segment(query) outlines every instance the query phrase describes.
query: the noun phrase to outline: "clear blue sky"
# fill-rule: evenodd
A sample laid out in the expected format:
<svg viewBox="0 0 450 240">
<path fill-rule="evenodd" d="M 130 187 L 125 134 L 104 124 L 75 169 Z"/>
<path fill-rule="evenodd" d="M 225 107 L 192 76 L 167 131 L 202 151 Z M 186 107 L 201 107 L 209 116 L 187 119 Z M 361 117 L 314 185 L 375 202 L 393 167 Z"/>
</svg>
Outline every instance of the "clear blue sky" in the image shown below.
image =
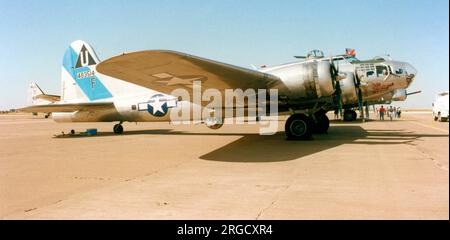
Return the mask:
<svg viewBox="0 0 450 240">
<path fill-rule="evenodd" d="M 63 54 L 68 45 L 74 40 L 81 39 L 90 43 L 102 60 L 124 52 L 153 49 L 172 49 L 240 66 L 267 64 L 271 65 L 292 61 L 292 56 L 303 54 L 311 49 L 322 49 L 326 55 L 342 53 L 346 47 L 356 48 L 359 59 L 365 59 L 388 53 L 395 59 L 409 62 L 417 68 L 419 74 L 410 90 L 423 90 L 423 94 L 411 96 L 403 106 L 429 107 L 436 92 L 449 89 L 449 0 L 380 0 L 370 1 L 356 0 L 282 1 L 242 0 L 136 1 L 83 1 L 20 1 L 0 0 L 0 110 L 26 105 L 26 90 L 29 83 L 35 80 L 47 93 L 60 94 L 60 73 Z"/>
</svg>

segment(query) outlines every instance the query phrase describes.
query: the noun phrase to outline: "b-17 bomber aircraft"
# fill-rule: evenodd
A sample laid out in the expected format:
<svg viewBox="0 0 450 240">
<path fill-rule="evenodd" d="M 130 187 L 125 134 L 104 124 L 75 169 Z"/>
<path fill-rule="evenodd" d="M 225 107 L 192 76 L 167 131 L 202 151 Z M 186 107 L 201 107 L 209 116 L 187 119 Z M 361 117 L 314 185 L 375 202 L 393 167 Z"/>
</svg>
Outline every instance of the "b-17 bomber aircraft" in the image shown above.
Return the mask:
<svg viewBox="0 0 450 240">
<path fill-rule="evenodd" d="M 208 103 L 208 97 L 195 100 L 195 90 L 207 95 L 209 89 L 214 89 L 214 93 L 225 93 L 229 90 L 241 89 L 248 93 L 258 93 L 262 90 L 277 90 L 276 99 L 267 100 L 269 95 L 257 96 L 264 99 L 267 106 L 275 101 L 277 108 L 277 115 L 290 115 L 285 124 L 285 133 L 287 138 L 292 140 L 309 139 L 313 132 L 326 133 L 330 124 L 326 114 L 330 110 L 340 109 L 349 120 L 356 119 L 356 112 L 350 109 L 357 107 L 364 118 L 363 106 L 387 94 L 406 89 L 416 77 L 416 71 L 409 63 L 380 58 L 364 61 L 358 60 L 350 53 L 325 58 L 321 51 L 313 50 L 306 56 L 297 56 L 298 60 L 290 63 L 251 70 L 179 52 L 164 50 L 153 50 L 124 53 L 101 62 L 89 43 L 79 40 L 72 43 L 64 54 L 61 79 L 61 96 L 49 95 L 42 92 L 35 83 L 30 86 L 30 106 L 20 109 L 21 111 L 51 113 L 55 122 L 119 122 L 112 127 L 115 134 L 123 133 L 123 122 L 173 121 L 170 117 L 172 111 L 188 111 L 178 121 L 200 121 L 212 129 L 216 129 L 223 125 L 227 108 L 226 99 Z M 246 109 L 249 116 L 252 106 L 245 104 L 238 106 L 233 106 L 230 110 Z M 190 113 L 206 110 L 210 113 L 217 114 L 213 117 Z M 268 113 L 268 108 L 263 108 L 263 113 L 258 109 L 257 118 Z M 174 92 L 183 93 L 193 98 L 181 97 Z M 236 97 L 243 92 L 237 91 Z M 195 85 L 201 84 L 201 88 Z"/>
</svg>

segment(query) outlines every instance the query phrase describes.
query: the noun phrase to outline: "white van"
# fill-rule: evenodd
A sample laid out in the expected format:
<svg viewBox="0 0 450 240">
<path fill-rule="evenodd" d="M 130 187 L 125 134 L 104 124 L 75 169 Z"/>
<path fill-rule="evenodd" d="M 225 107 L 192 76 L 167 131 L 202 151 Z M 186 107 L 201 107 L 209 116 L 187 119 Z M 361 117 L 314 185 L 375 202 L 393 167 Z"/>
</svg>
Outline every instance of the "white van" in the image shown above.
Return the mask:
<svg viewBox="0 0 450 240">
<path fill-rule="evenodd" d="M 449 117 L 449 93 L 450 92 L 447 91 L 437 94 L 436 98 L 433 104 L 432 103 L 433 109 L 433 117 L 435 121 L 448 121 Z"/>
</svg>

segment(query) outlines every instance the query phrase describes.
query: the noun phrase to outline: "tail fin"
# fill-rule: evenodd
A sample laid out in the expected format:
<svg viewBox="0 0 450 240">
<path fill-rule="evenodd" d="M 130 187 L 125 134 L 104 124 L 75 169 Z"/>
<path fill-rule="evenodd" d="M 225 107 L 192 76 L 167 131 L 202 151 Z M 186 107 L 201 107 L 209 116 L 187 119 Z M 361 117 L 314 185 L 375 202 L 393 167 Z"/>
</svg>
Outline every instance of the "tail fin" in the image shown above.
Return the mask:
<svg viewBox="0 0 450 240">
<path fill-rule="evenodd" d="M 43 92 L 36 83 L 35 84 L 34 82 L 30 84 L 28 90 L 28 97 L 27 101 L 28 105 L 32 105 L 45 104 L 50 103 L 37 97 L 40 95 L 41 95 L 45 94 Z"/>
<path fill-rule="evenodd" d="M 96 65 L 100 62 L 95 52 L 89 44 L 80 40 L 78 40 L 71 43 L 69 47 L 66 51 L 63 60 L 62 72 L 61 79 L 62 79 L 61 90 L 62 95 L 61 97 L 63 101 L 68 100 L 90 101 L 108 98 L 113 96 L 96 75 Z"/>
</svg>

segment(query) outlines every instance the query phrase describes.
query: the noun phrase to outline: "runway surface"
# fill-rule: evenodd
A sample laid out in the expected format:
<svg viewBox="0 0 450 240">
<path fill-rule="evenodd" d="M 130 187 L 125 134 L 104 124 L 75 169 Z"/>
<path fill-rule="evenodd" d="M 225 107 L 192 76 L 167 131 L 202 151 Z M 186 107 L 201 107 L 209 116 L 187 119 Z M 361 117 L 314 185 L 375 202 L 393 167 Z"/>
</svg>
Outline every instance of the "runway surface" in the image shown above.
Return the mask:
<svg viewBox="0 0 450 240">
<path fill-rule="evenodd" d="M 4 219 L 449 219 L 449 123 L 433 122 L 430 114 L 406 113 L 401 118 L 391 121 L 377 121 L 346 123 L 333 121 L 327 135 L 315 135 L 312 141 L 285 141 L 283 132 L 284 122 L 280 121 L 280 132 L 271 136 L 258 135 L 259 125 L 243 125 L 225 126 L 218 130 L 211 130 L 202 125 L 174 126 L 167 123 L 124 123 L 124 135 L 112 135 L 112 123 L 58 124 L 49 119 L 17 114 L 0 115 L 0 217 Z M 63 131 L 67 132 L 72 128 L 78 131 L 96 127 L 99 131 L 98 137 L 53 137 Z"/>
</svg>

